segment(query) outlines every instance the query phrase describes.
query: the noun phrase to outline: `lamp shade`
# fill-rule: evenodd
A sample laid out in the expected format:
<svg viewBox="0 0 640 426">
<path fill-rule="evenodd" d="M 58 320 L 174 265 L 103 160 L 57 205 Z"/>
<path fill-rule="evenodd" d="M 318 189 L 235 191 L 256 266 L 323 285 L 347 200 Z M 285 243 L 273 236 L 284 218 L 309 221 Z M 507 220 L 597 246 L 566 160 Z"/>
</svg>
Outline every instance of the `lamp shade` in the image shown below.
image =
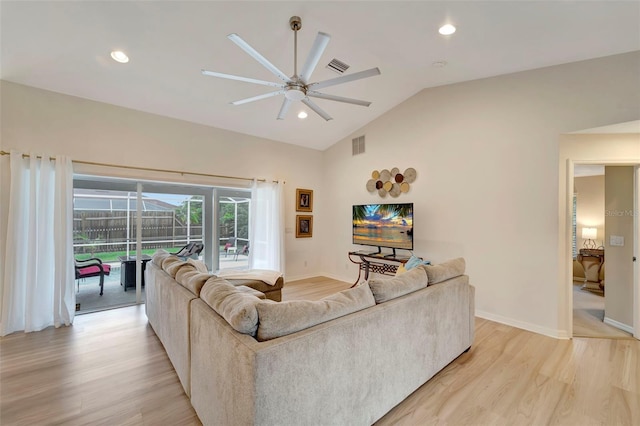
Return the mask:
<svg viewBox="0 0 640 426">
<path fill-rule="evenodd" d="M 582 228 L 582 238 L 585 239 L 595 239 L 597 236 L 597 228 Z"/>
</svg>

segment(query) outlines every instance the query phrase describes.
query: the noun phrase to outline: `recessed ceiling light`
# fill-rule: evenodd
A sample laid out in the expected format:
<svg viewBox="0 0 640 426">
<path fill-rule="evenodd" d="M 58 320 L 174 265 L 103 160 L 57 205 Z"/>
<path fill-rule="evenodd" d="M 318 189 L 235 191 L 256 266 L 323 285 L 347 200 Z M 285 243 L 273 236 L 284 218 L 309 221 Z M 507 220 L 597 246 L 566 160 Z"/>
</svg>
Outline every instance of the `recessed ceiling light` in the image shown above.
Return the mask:
<svg viewBox="0 0 640 426">
<path fill-rule="evenodd" d="M 304 111 L 302 111 L 298 113 L 298 118 L 303 119 L 307 117 L 309 115 Z"/>
<path fill-rule="evenodd" d="M 447 65 L 447 61 L 435 61 L 437 62 L 433 62 L 432 65 L 433 67 L 440 68 L 445 67 Z"/>
<path fill-rule="evenodd" d="M 454 33 L 455 33 L 456 29 L 453 25 L 449 24 L 446 24 L 439 28 L 439 33 L 442 35 L 450 35 Z"/>
<path fill-rule="evenodd" d="M 125 63 L 129 62 L 129 58 L 124 52 L 120 51 L 112 51 L 111 53 L 111 57 L 116 61 L 120 63 Z"/>
</svg>

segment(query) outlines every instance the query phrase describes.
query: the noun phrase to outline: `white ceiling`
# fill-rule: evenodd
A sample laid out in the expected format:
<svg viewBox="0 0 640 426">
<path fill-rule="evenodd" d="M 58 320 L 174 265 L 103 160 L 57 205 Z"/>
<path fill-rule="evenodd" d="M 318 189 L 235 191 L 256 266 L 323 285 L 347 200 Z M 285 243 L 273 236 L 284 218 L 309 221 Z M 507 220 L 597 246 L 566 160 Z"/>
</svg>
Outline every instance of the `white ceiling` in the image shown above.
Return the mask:
<svg viewBox="0 0 640 426">
<path fill-rule="evenodd" d="M 122 1 L 47 1 L 35 2 L 2 0 L 0 4 L 1 79 L 90 99 L 321 150 L 337 142 L 424 88 L 616 54 L 640 49 L 640 2 L 574 1 L 366 2 Z M 298 40 L 299 68 L 304 61 L 318 30 L 333 36 L 311 79 L 316 82 L 338 76 L 324 67 L 333 57 L 352 65 L 347 74 L 379 66 L 382 75 L 324 89 L 326 93 L 372 101 L 370 108 L 317 99 L 313 100 L 335 118 L 328 123 L 298 102 L 283 121 L 276 120 L 282 96 L 233 107 L 229 102 L 271 91 L 269 87 L 203 76 L 199 70 L 204 69 L 272 81 L 276 78 L 225 37 L 234 31 L 283 71 L 293 75 L 293 34 L 287 23 L 293 14 L 303 18 Z M 113 48 L 125 50 L 132 60 L 126 65 L 115 63 L 108 55 Z M 447 21 L 458 27 L 456 35 L 445 37 L 437 33 L 438 27 Z M 304 121 L 295 116 L 301 108 L 310 113 Z M 446 67 L 432 67 L 435 61 L 447 61 Z"/>
</svg>

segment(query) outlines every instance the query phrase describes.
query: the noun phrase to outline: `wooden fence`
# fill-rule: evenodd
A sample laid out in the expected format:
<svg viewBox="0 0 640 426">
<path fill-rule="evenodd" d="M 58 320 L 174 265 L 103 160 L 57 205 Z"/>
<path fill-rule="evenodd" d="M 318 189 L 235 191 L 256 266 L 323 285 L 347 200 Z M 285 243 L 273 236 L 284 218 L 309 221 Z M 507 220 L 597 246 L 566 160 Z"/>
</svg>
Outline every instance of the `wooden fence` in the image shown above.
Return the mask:
<svg viewBox="0 0 640 426">
<path fill-rule="evenodd" d="M 135 244 L 137 231 L 136 222 L 136 212 L 115 211 L 74 211 L 73 232 L 74 244 L 77 253 L 108 252 L 122 251 L 126 250 L 127 237 L 130 244 Z M 187 240 L 187 225 L 178 220 L 174 212 L 168 211 L 152 211 L 143 213 L 142 222 L 142 236 L 143 248 L 148 249 L 184 245 Z M 201 241 L 203 237 L 203 228 L 201 224 L 190 226 L 189 240 Z"/>
</svg>

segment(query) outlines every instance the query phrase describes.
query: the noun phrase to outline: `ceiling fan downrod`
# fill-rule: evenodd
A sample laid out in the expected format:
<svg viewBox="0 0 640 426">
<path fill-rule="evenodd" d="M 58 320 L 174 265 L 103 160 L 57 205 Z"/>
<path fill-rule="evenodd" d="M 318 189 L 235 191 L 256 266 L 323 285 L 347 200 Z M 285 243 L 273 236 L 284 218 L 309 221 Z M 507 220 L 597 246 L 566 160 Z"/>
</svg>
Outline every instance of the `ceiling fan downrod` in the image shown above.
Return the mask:
<svg viewBox="0 0 640 426">
<path fill-rule="evenodd" d="M 298 77 L 297 72 L 297 32 L 302 28 L 301 22 L 301 18 L 297 16 L 292 16 L 289 21 L 290 27 L 294 32 L 294 75 L 292 79 L 297 80 Z"/>
<path fill-rule="evenodd" d="M 289 21 L 290 28 L 294 31 L 294 74 L 291 78 L 292 81 L 286 84 L 285 91 L 285 97 L 290 100 L 297 101 L 304 99 L 306 97 L 307 89 L 306 85 L 302 82 L 301 82 L 297 73 L 297 32 L 302 28 L 300 16 L 292 16 Z"/>
</svg>

